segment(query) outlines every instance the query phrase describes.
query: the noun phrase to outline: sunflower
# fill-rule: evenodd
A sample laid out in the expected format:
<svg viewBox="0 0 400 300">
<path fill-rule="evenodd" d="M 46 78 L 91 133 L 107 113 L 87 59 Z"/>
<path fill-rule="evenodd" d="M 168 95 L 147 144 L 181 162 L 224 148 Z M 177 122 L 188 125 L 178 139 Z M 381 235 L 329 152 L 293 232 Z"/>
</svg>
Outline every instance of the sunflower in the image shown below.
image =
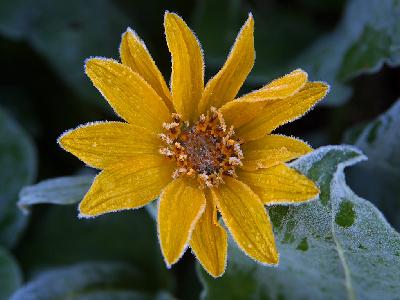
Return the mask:
<svg viewBox="0 0 400 300">
<path fill-rule="evenodd" d="M 276 128 L 301 116 L 326 95 L 328 87 L 325 83 L 308 81 L 307 73 L 299 69 L 239 98 L 235 97 L 253 66 L 255 57 L 254 42 L 254 21 L 251 13 L 241 29 L 222 69 L 204 85 L 204 69 L 203 52 L 195 35 L 177 14 L 166 12 L 164 19 L 165 34 L 172 61 L 172 71 L 169 88 L 142 40 L 130 28 L 123 34 L 120 49 L 121 63 L 107 58 L 89 58 L 85 65 L 86 74 L 119 116 L 127 122 L 104 122 L 90 123 L 64 133 L 59 139 L 59 144 L 88 165 L 101 170 L 79 206 L 80 217 L 92 217 L 111 212 L 142 207 L 158 197 L 158 233 L 162 253 L 168 267 L 177 262 L 189 245 L 201 265 L 215 278 L 224 274 L 227 257 L 227 228 L 241 250 L 254 260 L 267 265 L 278 265 L 279 258 L 269 217 L 265 205 L 303 202 L 314 198 L 320 193 L 315 184 L 303 175 L 288 167 L 285 163 L 311 151 L 311 147 L 301 140 L 271 133 Z"/>
</svg>

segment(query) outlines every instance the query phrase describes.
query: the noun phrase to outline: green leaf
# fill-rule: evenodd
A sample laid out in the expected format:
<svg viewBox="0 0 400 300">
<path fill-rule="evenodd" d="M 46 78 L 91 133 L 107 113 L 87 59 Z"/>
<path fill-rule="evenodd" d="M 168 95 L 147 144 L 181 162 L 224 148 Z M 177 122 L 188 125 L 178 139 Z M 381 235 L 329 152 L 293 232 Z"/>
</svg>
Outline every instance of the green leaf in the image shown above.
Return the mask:
<svg viewBox="0 0 400 300">
<path fill-rule="evenodd" d="M 82 200 L 85 194 L 89 189 L 93 181 L 93 175 L 80 175 L 78 176 L 72 176 L 55 178 L 42 181 L 37 184 L 23 188 L 19 195 L 18 205 L 22 210 L 27 211 L 30 205 L 47 203 L 64 205 L 77 203 Z"/>
<path fill-rule="evenodd" d="M 24 186 L 32 182 L 36 172 L 36 152 L 31 140 L 18 124 L 0 108 L 0 205 L 0 244 L 6 247 L 10 247 L 14 246 L 19 236 L 26 224 L 26 218 L 18 209 L 16 205 L 19 190 Z"/>
<path fill-rule="evenodd" d="M 166 294 L 153 295 L 137 292 L 143 284 L 144 279 L 139 272 L 129 265 L 120 263 L 84 263 L 78 265 L 47 271 L 43 273 L 20 289 L 12 296 L 11 300 L 32 300 L 41 299 L 45 300 L 62 299 L 72 299 L 99 300 L 103 299 L 118 300 L 140 300 L 173 299 Z"/>
<path fill-rule="evenodd" d="M 388 111 L 362 127 L 358 126 L 346 132 L 344 140 L 345 142 L 354 144 L 364 152 L 368 158 L 368 161 L 355 167 L 348 172 L 349 181 L 352 187 L 361 195 L 366 197 L 375 203 L 383 212 L 390 222 L 396 229 L 400 230 L 400 130 L 400 100 L 398 100 Z"/>
<path fill-rule="evenodd" d="M 369 202 L 357 196 L 345 183 L 344 168 L 355 164 L 365 159 L 360 151 L 350 146 L 327 146 L 318 149 L 312 153 L 297 160 L 290 165 L 317 182 L 321 190 L 320 199 L 296 206 L 273 206 L 269 210 L 274 226 L 277 244 L 280 254 L 280 265 L 276 268 L 266 267 L 254 262 L 245 256 L 231 243 L 227 272 L 222 278 L 215 280 L 202 271 L 201 276 L 205 288 L 203 299 L 289 299 L 396 299 L 400 293 L 399 279 L 400 275 L 400 235 L 387 222 L 379 210 Z"/>
<path fill-rule="evenodd" d="M 112 1 L 104 0 L 90 0 L 83 2 L 78 0 L 62 1 L 32 0 L 17 0 L 13 1 L 0 1 L 0 33 L 11 38 L 27 41 L 35 50 L 46 58 L 61 78 L 86 100 L 90 100 L 97 104 L 105 104 L 105 102 L 99 101 L 100 97 L 84 74 L 83 65 L 86 58 L 97 55 L 115 57 L 118 53 L 118 49 L 121 33 L 125 31 L 128 25 L 132 25 L 124 14 Z"/>
<path fill-rule="evenodd" d="M 342 20 L 333 32 L 323 37 L 318 41 L 307 51 L 298 58 L 295 63 L 299 66 L 310 72 L 310 76 L 314 79 L 327 81 L 332 87 L 330 94 L 325 102 L 332 104 L 339 104 L 347 100 L 351 93 L 350 88 L 344 83 L 362 73 L 374 73 L 380 70 L 383 64 L 386 63 L 391 66 L 398 66 L 400 62 L 400 2 L 396 0 L 372 0 L 368 1 L 358 0 L 349 1 Z"/>
<path fill-rule="evenodd" d="M 132 264 L 142 273 L 144 278 L 143 289 L 150 290 L 171 288 L 172 280 L 168 273 L 160 251 L 155 225 L 144 209 L 112 213 L 89 219 L 79 219 L 76 207 L 72 206 L 51 206 L 46 209 L 36 210 L 32 217 L 32 223 L 23 240 L 15 251 L 18 259 L 26 271 L 28 277 L 45 268 L 70 264 L 91 260 L 100 261 L 122 261 Z"/>
<path fill-rule="evenodd" d="M 22 279 L 21 273 L 19 268 L 16 262 L 12 256 L 4 249 L 0 247 L 0 300 L 4 300 L 9 299 L 9 296 L 21 285 Z"/>
</svg>

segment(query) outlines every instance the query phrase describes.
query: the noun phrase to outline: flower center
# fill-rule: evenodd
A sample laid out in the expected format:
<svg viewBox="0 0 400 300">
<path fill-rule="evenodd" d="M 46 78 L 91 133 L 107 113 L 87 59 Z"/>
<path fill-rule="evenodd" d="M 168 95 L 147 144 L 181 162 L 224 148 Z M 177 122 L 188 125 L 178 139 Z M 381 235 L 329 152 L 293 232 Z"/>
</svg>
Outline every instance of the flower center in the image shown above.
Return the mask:
<svg viewBox="0 0 400 300">
<path fill-rule="evenodd" d="M 241 160 L 243 156 L 240 146 L 241 141 L 234 138 L 234 132 L 233 127 L 227 129 L 221 113 L 212 107 L 206 114 L 201 115 L 198 121 L 192 125 L 187 121 L 182 121 L 180 115 L 173 113 L 171 122 L 162 124 L 167 132 L 159 135 L 167 146 L 160 149 L 160 153 L 176 161 L 177 167 L 173 174 L 173 178 L 177 178 L 183 175 L 189 176 L 197 179 L 201 188 L 217 186 L 223 182 L 223 175 L 236 177 L 235 169 L 237 165 L 242 165 Z"/>
</svg>

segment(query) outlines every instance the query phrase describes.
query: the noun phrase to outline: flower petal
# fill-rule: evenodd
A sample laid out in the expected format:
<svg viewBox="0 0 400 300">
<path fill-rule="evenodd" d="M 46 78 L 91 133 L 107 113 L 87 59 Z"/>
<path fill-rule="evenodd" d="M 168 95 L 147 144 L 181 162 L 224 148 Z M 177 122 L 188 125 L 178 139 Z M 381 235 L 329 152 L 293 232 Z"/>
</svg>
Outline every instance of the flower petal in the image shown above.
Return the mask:
<svg viewBox="0 0 400 300">
<path fill-rule="evenodd" d="M 269 100 L 286 98 L 293 95 L 299 91 L 306 83 L 308 79 L 308 74 L 304 71 L 300 69 L 296 69 L 290 73 L 271 82 L 266 85 L 260 89 L 249 93 L 235 100 L 237 101 L 248 102 L 252 102 Z"/>
<path fill-rule="evenodd" d="M 160 155 L 141 155 L 133 159 L 120 163 L 101 172 L 95 179 L 90 189 L 79 206 L 81 217 L 91 217 L 107 213 L 127 209 L 139 208 L 147 204 L 157 197 L 161 191 L 172 179 L 171 175 L 175 165 L 170 161 Z"/>
<path fill-rule="evenodd" d="M 111 59 L 93 58 L 86 61 L 86 73 L 92 81 L 95 86 L 104 96 L 117 113 L 119 115 L 128 122 L 134 125 L 145 128 L 155 133 L 162 132 L 162 123 L 168 121 L 170 117 L 170 113 L 166 105 L 149 84 L 137 73 L 133 72 L 130 68 L 119 63 Z"/>
<path fill-rule="evenodd" d="M 278 263 L 279 258 L 274 239 L 271 222 L 264 206 L 257 195 L 245 184 L 231 177 L 224 177 L 225 183 L 216 188 L 212 189 L 212 196 L 215 201 L 225 223 L 229 229 L 233 237 L 241 249 L 252 258 L 258 261 L 269 265 Z"/>
<path fill-rule="evenodd" d="M 212 277 L 219 277 L 224 273 L 226 265 L 227 253 L 227 234 L 224 228 L 219 223 L 217 219 L 217 212 L 215 204 L 212 199 L 210 193 L 206 191 L 206 200 L 207 202 L 205 211 L 197 223 L 192 234 L 190 245 L 194 253 L 204 268 Z"/>
<path fill-rule="evenodd" d="M 89 165 L 93 167 L 103 169 L 113 165 L 121 161 L 132 159 L 140 154 L 152 154 L 156 155 L 161 145 L 160 140 L 156 135 L 149 132 L 145 129 L 127 123 L 117 122 L 99 122 L 97 123 L 91 123 L 66 132 L 60 137 L 58 141 L 62 148 L 76 156 Z"/>
<path fill-rule="evenodd" d="M 249 103 L 249 102 L 233 100 L 221 107 L 220 110 L 223 116 L 225 121 L 229 126 L 233 125 L 235 129 L 240 127 L 249 122 L 259 114 L 268 103 L 268 101 L 258 101 Z"/>
<path fill-rule="evenodd" d="M 241 126 L 255 117 L 259 111 L 263 109 L 265 105 L 267 105 L 266 101 L 286 98 L 295 94 L 306 84 L 308 77 L 307 73 L 299 69 L 298 69 L 284 76 L 269 83 L 262 88 L 227 103 L 220 108 L 226 122 L 236 128 Z M 251 102 L 251 105 L 247 104 Z M 255 103 L 260 102 L 262 103 Z"/>
<path fill-rule="evenodd" d="M 319 194 L 319 190 L 315 183 L 305 176 L 283 164 L 278 165 L 270 168 L 256 170 L 252 171 L 238 170 L 238 178 L 247 184 L 261 199 L 264 204 L 276 204 L 301 202 L 313 199 Z"/>
<path fill-rule="evenodd" d="M 221 70 L 207 83 L 205 90 L 199 105 L 199 114 L 203 113 L 212 106 L 218 108 L 224 104 L 234 99 L 238 92 L 251 70 L 254 64 L 255 55 L 254 44 L 254 19 L 250 13 L 246 22 L 241 29 L 225 63 Z"/>
<path fill-rule="evenodd" d="M 193 120 L 199 102 L 204 89 L 204 64 L 202 51 L 199 42 L 194 34 L 183 20 L 177 14 L 166 12 L 164 19 L 165 32 L 168 47 L 171 54 L 172 60 L 171 88 L 173 104 L 177 112 L 181 115 L 184 120 Z"/>
<path fill-rule="evenodd" d="M 259 106 L 261 102 L 249 103 L 247 104 L 256 106 L 258 109 L 253 119 L 242 125 L 241 127 L 236 129 L 237 134 L 246 141 L 254 140 L 260 138 L 269 133 L 278 127 L 286 123 L 298 118 L 310 109 L 327 94 L 329 88 L 327 84 L 320 82 L 308 82 L 299 92 L 290 97 L 283 99 L 273 100 L 265 102 L 264 108 Z"/>
<path fill-rule="evenodd" d="M 244 155 L 242 168 L 246 170 L 254 170 L 260 168 L 268 168 L 275 165 L 295 159 L 312 151 L 312 148 L 304 142 L 296 138 L 279 135 L 268 135 L 260 139 L 242 144 L 241 147 Z"/>
<path fill-rule="evenodd" d="M 188 179 L 182 178 L 178 178 L 170 183 L 161 193 L 159 202 L 158 219 L 158 230 L 161 249 L 167 265 L 170 266 L 178 261 L 183 254 L 190 239 L 192 231 L 204 211 L 206 203 L 204 193 L 198 187 L 193 185 Z"/>
<path fill-rule="evenodd" d="M 140 38 L 131 28 L 128 28 L 126 32 L 122 36 L 120 48 L 120 55 L 122 63 L 130 67 L 133 71 L 138 73 L 142 78 L 148 82 L 157 93 L 166 103 L 172 110 L 172 102 L 171 95 L 163 76 L 157 67 L 154 61 L 146 47 L 145 43 Z"/>
</svg>

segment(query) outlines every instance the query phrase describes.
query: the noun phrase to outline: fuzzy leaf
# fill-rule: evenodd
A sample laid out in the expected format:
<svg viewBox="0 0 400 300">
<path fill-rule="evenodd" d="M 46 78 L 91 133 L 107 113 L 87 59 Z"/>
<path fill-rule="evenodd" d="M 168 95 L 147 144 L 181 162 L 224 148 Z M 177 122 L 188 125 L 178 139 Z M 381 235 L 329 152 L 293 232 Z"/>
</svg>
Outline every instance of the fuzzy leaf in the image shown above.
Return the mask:
<svg viewBox="0 0 400 300">
<path fill-rule="evenodd" d="M 21 273 L 19 268 L 16 262 L 12 256 L 4 249 L 0 247 L 0 300 L 4 300 L 9 299 L 9 296 L 21 285 L 22 279 Z"/>
<path fill-rule="evenodd" d="M 387 222 L 379 210 L 369 202 L 355 195 L 345 182 L 343 169 L 365 159 L 360 151 L 350 146 L 327 146 L 318 149 L 312 153 L 297 160 L 290 165 L 297 169 L 319 184 L 321 191 L 320 199 L 297 206 L 275 206 L 269 209 L 276 235 L 276 239 L 280 254 L 280 265 L 276 268 L 262 266 L 250 260 L 232 245 L 226 274 L 220 279 L 213 280 L 202 271 L 201 275 L 205 289 L 203 299 L 286 299 L 397 299 L 400 292 L 398 281 L 400 274 L 400 235 Z"/>
<path fill-rule="evenodd" d="M 30 211 L 30 206 L 38 204 L 57 204 L 64 205 L 75 204 L 82 200 L 85 194 L 89 189 L 94 179 L 93 175 L 80 175 L 76 176 L 72 176 L 53 178 L 42 181 L 34 185 L 25 187 L 20 191 L 18 205 L 25 214 Z M 146 209 L 152 218 L 157 219 L 157 205 L 158 199 L 145 206 Z"/>
<path fill-rule="evenodd" d="M 89 189 L 94 177 L 91 175 L 80 175 L 78 176 L 72 176 L 55 178 L 42 181 L 34 185 L 25 187 L 20 191 L 18 205 L 23 211 L 28 211 L 30 205 L 46 203 L 66 205 L 76 203 L 82 200 L 85 194 Z"/>
<path fill-rule="evenodd" d="M 116 300 L 165 300 L 173 298 L 167 294 L 163 293 L 156 295 L 145 294 L 135 290 L 140 287 L 143 282 L 139 272 L 130 266 L 122 263 L 83 263 L 81 264 L 47 271 L 42 273 L 16 292 L 11 298 L 11 300 L 33 300 L 40 299 L 45 300 L 60 299 L 101 300 L 105 299 Z"/>
<path fill-rule="evenodd" d="M 0 108 L 0 201 L 0 244 L 11 248 L 16 242 L 27 221 L 25 216 L 18 209 L 16 205 L 19 190 L 24 186 L 31 183 L 36 173 L 36 152 L 31 140 L 18 124 Z"/>
<path fill-rule="evenodd" d="M 400 130 L 400 100 L 396 100 L 398 101 L 386 112 L 361 128 L 355 128 L 348 131 L 345 136 L 344 142 L 354 144 L 364 152 L 368 157 L 368 161 L 356 166 L 348 171 L 349 182 L 356 192 L 374 202 L 383 212 L 393 226 L 400 231 Z"/>
<path fill-rule="evenodd" d="M 141 288 L 146 290 L 167 289 L 171 287 L 172 278 L 168 273 L 161 255 L 156 232 L 155 224 L 143 209 L 113 213 L 90 219 L 78 219 L 78 212 L 75 206 L 57 206 L 53 205 L 42 211 L 39 219 L 29 227 L 25 237 L 17 247 L 16 251 L 18 259 L 24 267 L 28 278 L 44 268 L 60 266 L 91 260 L 100 261 L 106 261 L 115 260 L 124 262 L 134 265 L 141 273 L 144 280 Z"/>
</svg>

